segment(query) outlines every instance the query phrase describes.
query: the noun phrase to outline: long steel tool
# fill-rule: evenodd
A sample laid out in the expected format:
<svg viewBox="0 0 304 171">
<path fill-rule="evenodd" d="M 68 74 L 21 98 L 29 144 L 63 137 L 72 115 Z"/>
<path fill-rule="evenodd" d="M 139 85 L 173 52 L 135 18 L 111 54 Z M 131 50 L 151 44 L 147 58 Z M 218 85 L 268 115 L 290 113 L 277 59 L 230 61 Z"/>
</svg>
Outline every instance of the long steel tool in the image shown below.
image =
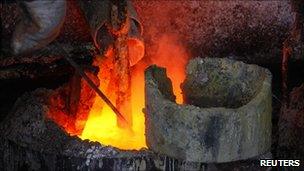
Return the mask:
<svg viewBox="0 0 304 171">
<path fill-rule="evenodd" d="M 95 84 L 85 73 L 81 68 L 71 57 L 71 56 L 67 50 L 63 47 L 58 44 L 56 44 L 56 47 L 61 50 L 64 54 L 63 56 L 76 71 L 88 84 L 102 99 L 114 112 L 114 113 L 128 125 L 128 122 L 115 106 L 113 104 L 109 99 Z"/>
</svg>

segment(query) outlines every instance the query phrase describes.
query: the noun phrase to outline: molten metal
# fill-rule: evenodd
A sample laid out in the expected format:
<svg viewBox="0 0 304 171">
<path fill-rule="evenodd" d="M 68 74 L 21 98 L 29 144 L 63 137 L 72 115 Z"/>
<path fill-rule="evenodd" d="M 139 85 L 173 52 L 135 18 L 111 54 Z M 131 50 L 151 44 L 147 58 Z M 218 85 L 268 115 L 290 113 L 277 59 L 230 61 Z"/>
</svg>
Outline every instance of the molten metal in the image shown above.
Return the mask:
<svg viewBox="0 0 304 171">
<path fill-rule="evenodd" d="M 143 110 L 145 106 L 144 93 L 144 71 L 147 66 L 154 64 L 167 68 L 167 73 L 172 82 L 174 94 L 176 95 L 176 103 L 182 103 L 182 96 L 180 88 L 180 83 L 185 79 L 185 68 L 188 58 L 188 54 L 181 44 L 177 43 L 180 42 L 176 35 L 165 35 L 159 37 L 158 48 L 155 54 L 149 60 L 153 62 L 146 63 L 142 61 L 133 66 L 131 72 L 131 111 L 132 124 L 128 127 L 120 127 L 117 121 L 117 116 L 109 106 L 107 106 L 101 98 L 96 97 L 93 105 L 90 110 L 88 119 L 86 121 L 85 126 L 82 132 L 75 131 L 74 127 L 78 125 L 78 123 L 83 123 L 83 119 L 79 118 L 74 118 L 65 114 L 62 112 L 53 113 L 48 117 L 52 119 L 57 123 L 62 126 L 66 131 L 72 135 L 77 135 L 82 139 L 88 139 L 92 141 L 97 141 L 105 145 L 110 145 L 121 149 L 130 150 L 137 150 L 146 147 L 145 126 L 145 120 Z M 116 84 L 113 84 L 113 59 L 110 51 L 106 58 L 97 58 L 93 65 L 99 66 L 100 70 L 98 77 L 100 81 L 99 89 L 103 91 L 112 102 L 116 100 L 115 90 L 117 89 Z M 135 47 L 130 49 L 136 49 Z"/>
<path fill-rule="evenodd" d="M 85 127 L 80 137 L 83 139 L 89 139 L 93 141 L 101 142 L 102 144 L 115 146 L 121 149 L 134 149 L 138 150 L 146 146 L 145 131 L 145 119 L 142 111 L 145 105 L 144 98 L 144 70 L 150 64 L 144 64 L 140 63 L 135 65 L 131 74 L 132 78 L 131 83 L 131 91 L 132 119 L 133 124 L 131 129 L 125 129 L 118 126 L 116 116 L 108 106 L 104 106 L 102 101 L 100 99 L 96 98 Z M 177 103 L 182 103 L 182 96 L 180 88 L 180 83 L 184 80 L 185 76 L 184 69 L 187 62 L 188 56 L 185 49 L 179 44 L 176 36 L 172 35 L 167 35 L 160 37 L 159 47 L 154 57 L 152 57 L 152 64 L 154 64 L 167 68 L 167 72 L 172 81 Z M 102 78 L 108 73 L 101 73 L 99 74 L 101 82 L 101 89 L 106 89 L 102 85 Z"/>
</svg>

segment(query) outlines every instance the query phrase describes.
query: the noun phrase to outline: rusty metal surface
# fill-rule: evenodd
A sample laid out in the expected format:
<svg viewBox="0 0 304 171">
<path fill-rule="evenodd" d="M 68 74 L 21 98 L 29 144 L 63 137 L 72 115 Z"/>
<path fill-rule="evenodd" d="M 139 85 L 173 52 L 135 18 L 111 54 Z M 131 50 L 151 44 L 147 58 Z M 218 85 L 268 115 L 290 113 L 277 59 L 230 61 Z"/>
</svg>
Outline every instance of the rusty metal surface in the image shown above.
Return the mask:
<svg viewBox="0 0 304 171">
<path fill-rule="evenodd" d="M 161 0 L 149 1 L 134 0 L 134 5 L 142 22 L 144 29 L 144 37 L 146 45 L 146 56 L 153 57 L 158 49 L 158 42 L 161 36 L 168 34 L 172 34 L 176 35 L 181 43 L 190 50 L 192 56 L 230 56 L 233 58 L 252 63 L 280 63 L 282 44 L 288 34 L 294 19 L 294 15 L 289 1 L 283 1 L 279 0 L 271 1 L 244 1 L 240 0 L 230 1 L 165 1 Z"/>
<path fill-rule="evenodd" d="M 181 41 L 192 52 L 193 56 L 205 56 L 210 55 L 225 56 L 230 55 L 237 59 L 254 63 L 279 63 L 280 59 L 282 44 L 287 36 L 294 19 L 294 14 L 289 1 L 185 1 L 167 1 L 157 0 L 147 3 L 147 1 L 134 0 L 133 3 L 144 28 L 144 38 L 146 45 L 146 57 L 153 57 L 157 49 L 159 38 L 164 34 L 178 34 Z M 67 18 L 59 39 L 64 42 L 71 41 L 77 42 L 90 41 L 90 32 L 84 18 L 75 1 L 68 1 Z M 18 12 L 15 4 L 11 3 L 1 7 L 1 15 L 4 16 L 2 25 L 4 38 L 4 48 L 8 44 L 9 38 L 18 18 Z"/>
</svg>

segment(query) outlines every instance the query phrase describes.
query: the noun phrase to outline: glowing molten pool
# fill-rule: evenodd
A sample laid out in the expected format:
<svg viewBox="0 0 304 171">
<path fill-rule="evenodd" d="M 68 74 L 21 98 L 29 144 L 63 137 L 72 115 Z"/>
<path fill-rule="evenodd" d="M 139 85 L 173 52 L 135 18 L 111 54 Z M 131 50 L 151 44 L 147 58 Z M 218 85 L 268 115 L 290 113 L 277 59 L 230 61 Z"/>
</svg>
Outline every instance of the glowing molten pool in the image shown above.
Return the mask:
<svg viewBox="0 0 304 171">
<path fill-rule="evenodd" d="M 128 128 L 118 127 L 116 114 L 102 101 L 100 97 L 96 96 L 94 103 L 89 113 L 88 119 L 86 120 L 79 118 L 74 119 L 61 113 L 56 113 L 48 116 L 60 125 L 69 133 L 72 135 L 77 135 L 82 139 L 88 139 L 92 141 L 97 141 L 105 145 L 110 145 L 120 149 L 131 150 L 138 150 L 146 146 L 145 133 L 145 120 L 143 110 L 145 105 L 144 96 L 144 71 L 147 66 L 153 64 L 167 68 L 167 74 L 171 79 L 173 84 L 173 88 L 177 103 L 182 103 L 182 96 L 180 88 L 180 83 L 184 80 L 185 74 L 184 75 L 185 68 L 184 68 L 188 59 L 188 55 L 182 45 L 180 45 L 176 35 L 165 35 L 160 37 L 159 41 L 158 41 L 156 53 L 146 62 L 141 61 L 132 67 L 131 76 L 131 95 L 132 117 L 132 125 Z M 112 102 L 115 102 L 115 92 L 113 95 L 113 90 L 116 86 L 109 81 L 109 77 L 111 77 L 111 69 L 103 69 L 112 64 L 106 60 L 102 62 L 97 63 L 101 70 L 98 75 L 100 82 L 99 88 L 110 98 Z M 85 125 L 83 131 L 79 133 L 74 131 L 74 125 L 82 125 L 85 121 Z"/>
</svg>

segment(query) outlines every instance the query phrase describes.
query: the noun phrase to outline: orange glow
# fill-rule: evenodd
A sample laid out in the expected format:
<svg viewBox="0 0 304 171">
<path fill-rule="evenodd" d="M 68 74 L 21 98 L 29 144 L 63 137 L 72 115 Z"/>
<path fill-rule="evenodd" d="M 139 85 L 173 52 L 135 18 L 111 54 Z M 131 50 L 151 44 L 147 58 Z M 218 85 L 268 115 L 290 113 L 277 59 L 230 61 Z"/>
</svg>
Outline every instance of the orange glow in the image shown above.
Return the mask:
<svg viewBox="0 0 304 171">
<path fill-rule="evenodd" d="M 121 149 L 130 150 L 138 150 L 144 147 L 146 147 L 145 134 L 144 115 L 142 111 L 144 107 L 144 68 L 140 66 L 140 68 L 132 72 L 132 95 L 131 99 L 132 107 L 132 119 L 133 121 L 131 129 L 125 129 L 118 127 L 117 122 L 117 118 L 115 114 L 108 106 L 104 105 L 100 98 L 96 98 L 95 102 L 90 112 L 89 117 L 87 121 L 84 129 L 80 138 L 83 139 L 89 139 L 93 141 L 98 141 L 105 145 L 110 145 Z M 103 89 L 102 87 L 99 88 Z"/>
<path fill-rule="evenodd" d="M 172 80 L 173 90 L 176 97 L 176 103 L 182 104 L 183 103 L 183 99 L 182 92 L 180 88 L 180 84 L 184 81 L 185 77 L 185 67 L 189 58 L 188 56 L 189 56 L 186 50 L 183 45 L 181 45 L 177 35 L 173 34 L 166 34 L 162 36 L 161 36 L 159 40 L 158 49 L 156 55 L 151 59 L 153 64 L 166 68 L 168 77 Z"/>
<path fill-rule="evenodd" d="M 147 66 L 154 64 L 166 68 L 168 76 L 172 81 L 174 93 L 176 96 L 176 102 L 181 104 L 183 101 L 180 86 L 185 77 L 185 66 L 188 59 L 188 56 L 185 49 L 179 42 L 176 35 L 164 35 L 159 37 L 158 46 L 157 51 L 149 57 L 148 62 L 141 61 L 132 67 L 131 76 L 131 94 L 132 116 L 132 124 L 131 128 L 123 128 L 118 126 L 116 114 L 102 101 L 100 97 L 96 96 L 95 100 L 87 118 L 85 125 L 81 124 L 82 127 L 76 130 L 82 130 L 82 132 L 75 131 L 79 121 L 83 122 L 86 117 L 76 118 L 56 111 L 52 113 L 49 117 L 60 125 L 69 133 L 73 135 L 77 135 L 82 139 L 88 139 L 92 141 L 97 141 L 105 145 L 110 145 L 120 149 L 131 150 L 137 150 L 146 147 L 145 130 L 145 120 L 143 110 L 145 106 L 144 95 L 144 71 Z M 100 70 L 98 77 L 100 81 L 99 88 L 109 97 L 112 102 L 115 102 L 115 84 L 111 82 L 113 62 L 111 57 L 107 57 L 101 58 L 97 57 L 93 65 L 99 66 Z M 53 109 L 62 108 L 63 101 L 56 98 L 61 96 L 54 96 L 53 101 L 54 104 L 58 103 L 60 106 Z"/>
<path fill-rule="evenodd" d="M 140 63 L 133 67 L 131 74 L 132 76 L 131 84 L 132 92 L 131 102 L 132 106 L 132 116 L 133 122 L 132 129 L 124 129 L 117 126 L 117 118 L 113 111 L 107 106 L 102 107 L 103 103 L 100 98 L 97 98 L 92 108 L 88 119 L 82 134 L 80 137 L 83 139 L 88 139 L 101 142 L 102 144 L 115 146 L 121 149 L 135 149 L 137 150 L 146 146 L 145 135 L 144 115 L 142 111 L 145 105 L 144 98 L 144 71 L 147 65 L 142 63 Z M 176 102 L 182 104 L 182 96 L 180 86 L 185 77 L 185 66 L 188 59 L 188 56 L 185 49 L 179 44 L 175 35 L 165 35 L 159 38 L 159 47 L 154 57 L 150 58 L 153 64 L 167 68 L 168 77 L 172 79 L 174 93 L 176 96 Z M 105 90 L 101 81 L 100 89 Z"/>
</svg>

